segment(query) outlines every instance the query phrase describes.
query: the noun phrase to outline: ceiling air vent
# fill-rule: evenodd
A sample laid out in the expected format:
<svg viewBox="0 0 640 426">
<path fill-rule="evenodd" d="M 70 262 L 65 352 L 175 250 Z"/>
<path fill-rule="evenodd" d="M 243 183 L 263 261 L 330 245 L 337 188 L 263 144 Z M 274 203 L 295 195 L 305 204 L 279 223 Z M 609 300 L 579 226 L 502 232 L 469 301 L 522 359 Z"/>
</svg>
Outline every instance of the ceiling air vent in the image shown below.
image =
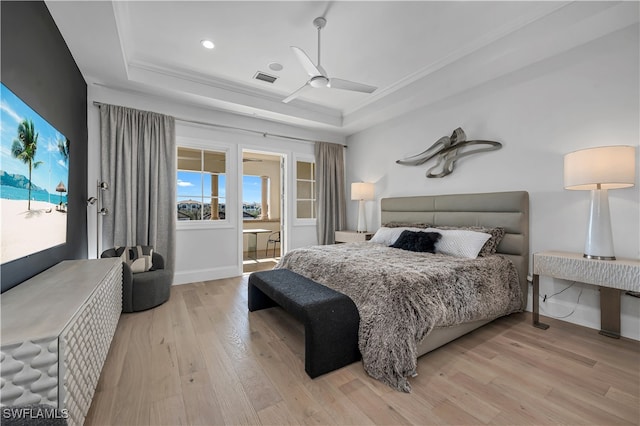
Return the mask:
<svg viewBox="0 0 640 426">
<path fill-rule="evenodd" d="M 260 80 L 269 83 L 274 83 L 277 79 L 279 77 L 273 76 L 259 71 L 254 75 L 254 79 Z"/>
</svg>

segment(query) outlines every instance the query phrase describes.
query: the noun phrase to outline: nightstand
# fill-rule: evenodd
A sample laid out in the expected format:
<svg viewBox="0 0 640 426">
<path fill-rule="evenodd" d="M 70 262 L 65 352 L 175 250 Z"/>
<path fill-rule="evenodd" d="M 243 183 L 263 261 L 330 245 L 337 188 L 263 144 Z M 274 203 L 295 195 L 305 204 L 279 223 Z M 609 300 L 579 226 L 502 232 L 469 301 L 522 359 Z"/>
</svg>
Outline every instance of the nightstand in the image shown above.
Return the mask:
<svg viewBox="0 0 640 426">
<path fill-rule="evenodd" d="M 640 260 L 628 259 L 618 259 L 614 261 L 587 259 L 582 254 L 563 252 L 548 251 L 533 254 L 533 326 L 543 329 L 548 329 L 548 325 L 539 322 L 539 275 L 591 284 L 600 286 L 600 294 L 601 326 L 600 334 L 610 337 L 620 338 L 620 298 L 623 291 L 640 292 Z"/>
<path fill-rule="evenodd" d="M 335 231 L 335 243 L 363 242 L 370 240 L 375 233 L 373 232 L 364 232 L 350 231 L 347 230 L 343 231 Z"/>
</svg>

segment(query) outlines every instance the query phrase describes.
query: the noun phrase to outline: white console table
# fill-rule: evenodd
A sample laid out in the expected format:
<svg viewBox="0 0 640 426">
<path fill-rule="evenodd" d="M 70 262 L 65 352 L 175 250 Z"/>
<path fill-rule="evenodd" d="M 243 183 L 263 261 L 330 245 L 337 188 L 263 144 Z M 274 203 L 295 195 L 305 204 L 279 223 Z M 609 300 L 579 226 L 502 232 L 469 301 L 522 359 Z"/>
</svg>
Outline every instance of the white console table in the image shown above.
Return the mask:
<svg viewBox="0 0 640 426">
<path fill-rule="evenodd" d="M 596 285 L 600 287 L 601 334 L 616 338 L 620 338 L 620 300 L 622 291 L 629 291 L 640 292 L 640 260 L 626 259 L 619 259 L 614 261 L 587 259 L 582 254 L 562 252 L 549 251 L 533 254 L 533 326 L 543 329 L 548 329 L 548 325 L 539 322 L 539 275 Z"/>
<path fill-rule="evenodd" d="M 0 391 L 2 406 L 46 404 L 68 411 L 68 422 L 72 425 L 82 425 L 88 410 L 121 313 L 122 299 L 122 261 L 118 258 L 109 259 L 64 261 L 2 294 L 1 299 L 1 352 L 0 367 L 2 378 Z"/>
</svg>

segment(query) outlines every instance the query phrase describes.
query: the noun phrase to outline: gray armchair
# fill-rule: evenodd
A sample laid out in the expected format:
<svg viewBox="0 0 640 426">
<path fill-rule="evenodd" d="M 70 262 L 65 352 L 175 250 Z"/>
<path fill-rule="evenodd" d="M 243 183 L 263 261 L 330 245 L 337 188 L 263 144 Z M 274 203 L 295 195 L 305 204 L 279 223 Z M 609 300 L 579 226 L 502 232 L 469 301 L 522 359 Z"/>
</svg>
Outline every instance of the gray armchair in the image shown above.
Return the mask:
<svg viewBox="0 0 640 426">
<path fill-rule="evenodd" d="M 152 257 L 152 268 L 146 272 L 140 272 L 134 273 L 127 262 L 123 262 L 123 289 L 122 312 L 134 312 L 146 310 L 159 305 L 165 302 L 169 299 L 173 276 L 173 271 L 164 268 L 164 258 L 158 253 L 153 250 Z M 101 254 L 101 258 L 121 257 L 117 254 L 115 249 L 108 249 Z"/>
</svg>

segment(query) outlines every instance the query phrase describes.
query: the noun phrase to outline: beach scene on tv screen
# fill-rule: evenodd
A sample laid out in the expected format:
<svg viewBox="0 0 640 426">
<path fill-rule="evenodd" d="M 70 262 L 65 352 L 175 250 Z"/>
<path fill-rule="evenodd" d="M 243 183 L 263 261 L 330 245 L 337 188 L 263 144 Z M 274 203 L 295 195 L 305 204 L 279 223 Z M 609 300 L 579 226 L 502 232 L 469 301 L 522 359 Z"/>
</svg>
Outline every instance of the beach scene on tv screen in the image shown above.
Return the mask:
<svg viewBox="0 0 640 426">
<path fill-rule="evenodd" d="M 70 188 L 68 184 L 69 156 L 69 140 L 32 109 L 3 84 L 1 84 L 0 123 L 1 150 L 0 161 L 0 196 L 1 236 L 0 263 L 5 263 L 62 244 L 66 242 L 68 197 Z"/>
</svg>

